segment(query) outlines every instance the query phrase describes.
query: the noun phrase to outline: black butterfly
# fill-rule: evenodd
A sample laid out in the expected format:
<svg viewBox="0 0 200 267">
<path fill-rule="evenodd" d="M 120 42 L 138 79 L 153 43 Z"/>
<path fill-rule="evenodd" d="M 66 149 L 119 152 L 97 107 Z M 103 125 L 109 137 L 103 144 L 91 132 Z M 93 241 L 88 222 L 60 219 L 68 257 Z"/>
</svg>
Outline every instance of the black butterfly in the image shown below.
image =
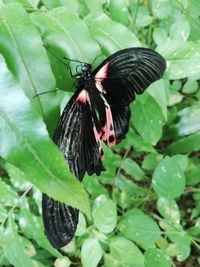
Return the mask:
<svg viewBox="0 0 200 267">
<path fill-rule="evenodd" d="M 166 68 L 166 63 L 162 56 L 150 49 L 142 48 L 128 48 L 117 52 L 107 58 L 94 70 L 92 70 L 92 65 L 85 63 L 81 64 L 81 73 L 76 75 L 76 91 L 69 101 L 64 110 L 58 123 L 54 136 L 54 141 L 62 152 L 67 162 L 72 173 L 81 181 L 87 171 L 88 175 L 94 174 L 100 175 L 103 169 L 102 162 L 103 157 L 102 142 L 103 140 L 108 146 L 112 146 L 118 143 L 124 138 L 128 131 L 131 113 L 129 105 L 135 98 L 136 94 L 142 94 L 147 87 L 155 81 L 161 78 Z M 73 237 L 78 223 L 78 210 L 74 208 L 70 207 L 43 194 L 43 200 L 42 204 L 44 225 L 47 236 L 53 247 L 59 248 L 69 243 Z"/>
</svg>

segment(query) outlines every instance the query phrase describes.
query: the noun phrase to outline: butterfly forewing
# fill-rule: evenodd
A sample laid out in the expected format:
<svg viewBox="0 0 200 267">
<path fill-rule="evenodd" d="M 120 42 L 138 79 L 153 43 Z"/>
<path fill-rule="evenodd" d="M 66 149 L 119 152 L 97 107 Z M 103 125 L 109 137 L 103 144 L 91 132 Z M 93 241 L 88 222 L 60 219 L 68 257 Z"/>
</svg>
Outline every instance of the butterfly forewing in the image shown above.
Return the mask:
<svg viewBox="0 0 200 267">
<path fill-rule="evenodd" d="M 134 100 L 136 94 L 141 94 L 152 83 L 157 80 L 161 78 L 165 70 L 166 66 L 165 60 L 156 52 L 150 49 L 144 48 L 128 48 L 115 53 L 102 62 L 93 72 L 95 76 L 96 80 L 97 89 L 103 91 L 107 100 L 112 106 L 127 105 Z"/>
</svg>

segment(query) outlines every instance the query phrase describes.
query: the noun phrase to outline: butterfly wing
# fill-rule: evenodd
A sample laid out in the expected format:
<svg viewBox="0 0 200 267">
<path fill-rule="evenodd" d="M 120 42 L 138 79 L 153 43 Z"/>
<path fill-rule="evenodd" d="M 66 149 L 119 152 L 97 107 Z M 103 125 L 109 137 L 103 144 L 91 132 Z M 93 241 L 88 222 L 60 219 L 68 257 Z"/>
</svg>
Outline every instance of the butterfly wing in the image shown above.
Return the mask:
<svg viewBox="0 0 200 267">
<path fill-rule="evenodd" d="M 56 129 L 54 136 L 54 141 L 60 149 L 69 165 L 69 167 L 73 174 L 81 181 L 86 171 L 91 175 L 95 172 L 98 176 L 103 169 L 101 158 L 100 142 L 100 138 L 93 120 L 91 105 L 88 93 L 84 90 L 75 93 L 68 103 L 63 112 Z M 74 236 L 78 222 L 78 210 L 74 208 L 70 207 L 65 204 L 55 200 L 49 197 L 45 194 L 43 194 L 42 204 L 44 225 L 46 234 L 53 247 L 58 248 L 62 247 L 68 244 Z"/>
<path fill-rule="evenodd" d="M 141 94 L 152 83 L 157 80 L 161 78 L 166 68 L 166 63 L 162 56 L 156 52 L 150 49 L 144 48 L 129 48 L 117 52 L 110 56 L 101 63 L 93 72 L 95 76 L 97 89 L 102 91 L 110 105 L 115 106 L 123 105 L 127 105 L 134 100 L 136 94 Z"/>
<path fill-rule="evenodd" d="M 131 112 L 129 106 L 130 102 L 135 99 L 136 94 L 141 94 L 153 82 L 161 78 L 166 68 L 166 62 L 162 56 L 153 50 L 145 48 L 128 48 L 115 53 L 106 59 L 94 70 L 93 74 L 95 75 L 96 87 L 107 103 L 111 112 L 112 121 L 111 126 L 108 125 L 108 121 L 102 120 L 101 123 L 102 132 L 108 131 L 114 124 L 114 133 L 110 136 L 114 136 L 115 140 L 113 144 L 118 143 L 123 139 L 128 131 L 129 123 Z M 108 146 L 112 145 L 112 143 L 107 142 Z"/>
</svg>

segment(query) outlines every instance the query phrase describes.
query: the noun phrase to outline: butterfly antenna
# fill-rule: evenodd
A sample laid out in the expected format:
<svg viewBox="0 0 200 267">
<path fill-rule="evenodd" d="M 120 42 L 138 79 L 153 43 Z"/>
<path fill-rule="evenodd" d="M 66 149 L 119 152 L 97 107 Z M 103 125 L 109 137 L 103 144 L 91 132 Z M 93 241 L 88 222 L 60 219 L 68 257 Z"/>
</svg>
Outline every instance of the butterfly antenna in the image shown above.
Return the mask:
<svg viewBox="0 0 200 267">
<path fill-rule="evenodd" d="M 34 98 L 47 93 L 56 92 L 60 90 L 61 89 L 55 89 L 57 90 L 52 90 L 39 93 L 33 96 L 32 98 Z"/>
<path fill-rule="evenodd" d="M 81 61 L 72 59 L 65 57 L 63 58 L 69 61 L 76 62 L 81 64 L 85 64 L 86 62 Z"/>
<path fill-rule="evenodd" d="M 68 67 L 69 67 L 68 64 L 67 64 L 62 60 L 55 55 L 47 46 L 43 44 L 43 45 L 50 54 L 56 58 L 59 62 Z"/>
</svg>

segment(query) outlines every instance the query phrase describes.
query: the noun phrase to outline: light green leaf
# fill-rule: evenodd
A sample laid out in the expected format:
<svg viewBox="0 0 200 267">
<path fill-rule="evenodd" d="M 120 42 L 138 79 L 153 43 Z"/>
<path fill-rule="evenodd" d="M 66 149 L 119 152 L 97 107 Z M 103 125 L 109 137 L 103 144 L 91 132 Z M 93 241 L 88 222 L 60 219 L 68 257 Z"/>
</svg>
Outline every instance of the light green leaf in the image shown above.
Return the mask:
<svg viewBox="0 0 200 267">
<path fill-rule="evenodd" d="M 121 23 L 125 25 L 128 25 L 129 19 L 129 14 L 127 5 L 125 0 L 121 0 L 115 1 L 116 0 L 111 0 L 109 3 L 108 9 L 111 15 L 111 17 L 112 19 Z"/>
<path fill-rule="evenodd" d="M 127 174 L 128 174 L 134 178 L 136 180 L 145 180 L 147 179 L 144 172 L 137 163 L 132 160 L 133 159 L 127 158 L 124 160 L 123 161 L 121 165 L 121 168 L 125 170 Z"/>
<path fill-rule="evenodd" d="M 120 24 L 113 21 L 107 16 L 103 13 L 97 14 L 91 14 L 87 16 L 85 20 L 91 32 L 95 38 L 101 46 L 105 55 L 107 56 L 121 49 L 129 47 L 136 47 L 141 46 L 141 44 L 135 35 L 129 31 L 126 27 Z"/>
<path fill-rule="evenodd" d="M 52 134 L 59 115 L 59 107 L 54 93 L 45 94 L 45 96 L 32 98 L 37 94 L 46 91 L 55 90 L 55 80 L 52 74 L 48 61 L 40 36 L 34 26 L 32 25 L 28 15 L 19 3 L 15 3 L 7 5 L 0 5 L 0 34 L 1 38 L 0 47 L 0 51 L 5 57 L 7 65 L 12 72 L 15 78 L 19 82 L 25 93 L 29 98 L 31 102 L 40 112 L 44 119 L 51 134 Z"/>
<path fill-rule="evenodd" d="M 187 153 L 195 151 L 199 151 L 200 149 L 200 132 L 197 133 L 192 135 L 191 135 L 187 137 L 182 138 L 176 141 L 175 141 L 169 145 L 166 149 L 167 152 L 171 154 L 176 154 L 178 150 L 179 153 Z"/>
<path fill-rule="evenodd" d="M 54 267 L 67 267 L 71 266 L 71 262 L 69 258 L 65 256 L 64 257 L 56 259 L 54 263 Z"/>
<path fill-rule="evenodd" d="M 92 238 L 89 238 L 84 240 L 81 250 L 81 259 L 83 266 L 84 267 L 94 267 L 98 266 L 99 261 L 101 260 L 102 254 L 102 250 L 99 243 L 96 239 Z"/>
<path fill-rule="evenodd" d="M 179 209 L 176 203 L 173 199 L 167 199 L 163 197 L 161 197 L 158 199 L 157 206 L 158 210 L 163 217 L 169 221 L 173 222 L 175 225 L 180 223 L 180 214 Z"/>
<path fill-rule="evenodd" d="M 179 166 L 173 159 L 169 157 L 165 157 L 157 166 L 153 174 L 153 179 L 152 181 L 153 187 L 157 194 L 162 197 L 167 197 L 165 198 L 171 199 L 180 196 L 183 191 L 184 191 L 185 185 L 185 178 L 184 174 L 182 170 Z"/>
<path fill-rule="evenodd" d="M 0 205 L 7 206 L 11 206 L 16 204 L 18 200 L 18 196 L 16 192 L 7 184 L 2 180 L 4 179 L 0 177 Z"/>
<path fill-rule="evenodd" d="M 58 257 L 62 256 L 61 255 L 58 251 L 51 246 L 45 235 L 41 218 L 37 217 L 30 211 L 28 203 L 25 198 L 21 200 L 20 206 L 19 225 L 25 235 L 30 239 L 34 239 L 39 245 L 41 247 L 45 249 L 50 252 L 53 256 Z"/>
<path fill-rule="evenodd" d="M 23 242 L 22 243 L 22 238 L 18 235 L 16 230 L 17 226 L 16 225 L 12 219 L 9 219 L 8 221 L 8 225 L 4 233 L 3 238 L 3 252 L 5 256 L 12 265 L 16 267 L 20 267 L 25 266 L 30 267 L 34 267 L 32 260 L 29 257 L 25 252 L 25 248 Z"/>
<path fill-rule="evenodd" d="M 81 236 L 85 233 L 86 229 L 86 220 L 84 216 L 81 212 L 79 212 L 79 216 L 78 223 L 75 235 L 77 236 Z"/>
<path fill-rule="evenodd" d="M 172 266 L 172 262 L 169 256 L 163 251 L 159 249 L 155 248 L 151 248 L 147 250 L 146 250 L 144 254 L 145 256 L 145 267 L 170 267 Z"/>
<path fill-rule="evenodd" d="M 114 229 L 116 225 L 117 221 L 117 211 L 115 203 L 110 199 L 109 199 L 103 195 L 100 195 L 99 197 L 95 199 L 94 204 L 93 210 L 92 211 L 92 215 L 94 222 L 95 225 L 101 232 L 106 233 L 111 233 Z"/>
<path fill-rule="evenodd" d="M 183 93 L 187 94 L 191 94 L 196 92 L 198 88 L 198 82 L 195 80 L 191 80 L 189 79 L 184 85 L 182 91 Z"/>
<path fill-rule="evenodd" d="M 109 244 L 111 255 L 118 261 L 123 264 L 127 264 L 136 267 L 140 267 L 144 266 L 144 257 L 142 253 L 139 249 L 134 243 L 127 239 L 119 236 L 120 237 L 115 237 L 111 239 L 110 240 Z"/>
<path fill-rule="evenodd" d="M 1 104 L 0 111 L 0 140 L 4 140 L 0 144 L 0 153 L 1 157 L 8 160 L 8 162 L 14 165 L 18 168 L 26 175 L 26 179 L 30 181 L 38 187 L 42 191 L 46 193 L 50 196 L 56 199 L 87 212 L 89 206 L 87 196 L 83 189 L 83 187 L 72 175 L 68 169 L 64 158 L 50 139 L 45 126 L 38 112 L 34 109 L 29 100 L 24 94 L 22 90 L 13 78 L 6 66 L 2 57 L 0 57 L 1 80 L 0 85 Z"/>
<path fill-rule="evenodd" d="M 142 211 L 135 209 L 129 211 L 123 216 L 118 225 L 118 228 L 124 236 L 134 241 L 138 244 L 145 247 L 146 248 L 153 246 L 155 243 L 159 238 L 161 234 L 161 232 L 158 226 L 155 221 L 152 220 L 149 216 L 145 215 Z"/>
<path fill-rule="evenodd" d="M 150 96 L 147 92 L 141 97 L 139 96 L 134 103 L 132 111 L 133 111 L 132 120 L 133 123 L 137 131 L 138 131 L 145 141 L 151 144 L 155 145 L 161 136 L 162 132 L 162 126 L 164 121 L 164 117 L 161 109 L 157 102 L 156 102 L 152 96 Z"/>
</svg>

